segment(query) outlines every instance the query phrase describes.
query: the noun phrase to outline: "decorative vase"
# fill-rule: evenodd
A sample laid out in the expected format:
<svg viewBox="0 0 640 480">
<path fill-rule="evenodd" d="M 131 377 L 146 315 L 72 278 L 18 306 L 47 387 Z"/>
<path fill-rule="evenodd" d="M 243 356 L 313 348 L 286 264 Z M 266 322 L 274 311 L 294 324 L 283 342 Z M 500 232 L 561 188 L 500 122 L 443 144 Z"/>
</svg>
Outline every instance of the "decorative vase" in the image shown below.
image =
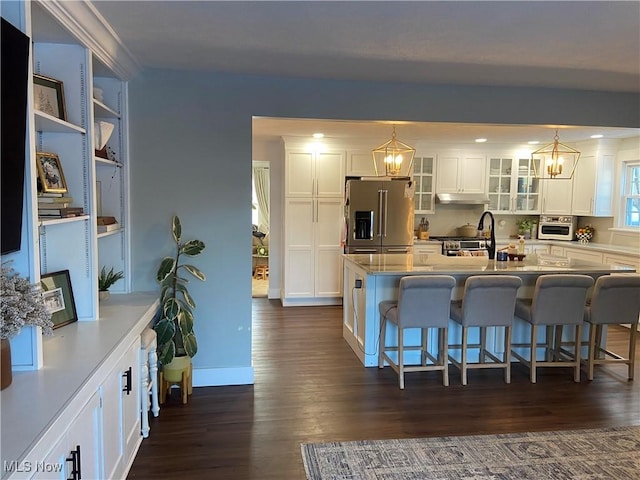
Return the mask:
<svg viewBox="0 0 640 480">
<path fill-rule="evenodd" d="M 110 292 L 108 291 L 99 291 L 99 301 L 108 300 L 110 297 Z"/>
<path fill-rule="evenodd" d="M 0 390 L 2 390 L 9 386 L 12 382 L 12 370 L 11 351 L 10 344 L 9 340 L 5 339 L 0 339 Z"/>
</svg>

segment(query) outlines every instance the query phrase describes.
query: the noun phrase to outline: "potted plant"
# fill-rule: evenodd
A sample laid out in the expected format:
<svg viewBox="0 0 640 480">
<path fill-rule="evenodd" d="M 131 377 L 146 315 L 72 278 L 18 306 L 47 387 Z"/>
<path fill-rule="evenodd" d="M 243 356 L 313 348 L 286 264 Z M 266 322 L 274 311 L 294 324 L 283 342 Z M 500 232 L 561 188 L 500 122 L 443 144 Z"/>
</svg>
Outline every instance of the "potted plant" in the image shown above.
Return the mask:
<svg viewBox="0 0 640 480">
<path fill-rule="evenodd" d="M 110 295 L 108 289 L 120 279 L 124 278 L 123 271 L 115 272 L 113 266 L 108 273 L 106 270 L 106 266 L 103 266 L 98 277 L 99 297 L 100 300 L 104 300 L 108 299 Z"/>
<path fill-rule="evenodd" d="M 190 367 L 191 358 L 197 353 L 197 343 L 193 327 L 195 303 L 188 290 L 187 285 L 189 281 L 184 275 L 185 272 L 201 281 L 207 280 L 205 274 L 195 266 L 181 263 L 181 255 L 193 257 L 201 254 L 205 248 L 205 244 L 199 240 L 182 241 L 182 235 L 181 224 L 178 216 L 174 215 L 172 221 L 172 236 L 175 243 L 175 255 L 163 258 L 157 272 L 157 281 L 161 284 L 160 311 L 153 328 L 157 332 L 158 354 L 158 360 L 162 365 L 164 378 L 169 381 L 179 381 L 181 372 Z M 176 371 L 178 376 L 174 378 Z"/>
<path fill-rule="evenodd" d="M 1 389 L 6 388 L 12 382 L 11 355 L 9 339 L 19 334 L 24 326 L 37 326 L 42 328 L 43 334 L 52 335 L 52 328 L 51 313 L 47 311 L 39 286 L 33 285 L 16 273 L 12 268 L 2 265 L 1 267 L 0 282 L 1 286 L 0 297 L 1 310 L 0 315 L 0 330 L 1 356 L 0 360 L 1 372 Z"/>
<path fill-rule="evenodd" d="M 531 239 L 531 230 L 533 226 L 534 221 L 528 218 L 523 218 L 521 219 L 517 219 L 516 222 L 518 230 L 518 235 L 523 235 L 525 239 Z"/>
</svg>

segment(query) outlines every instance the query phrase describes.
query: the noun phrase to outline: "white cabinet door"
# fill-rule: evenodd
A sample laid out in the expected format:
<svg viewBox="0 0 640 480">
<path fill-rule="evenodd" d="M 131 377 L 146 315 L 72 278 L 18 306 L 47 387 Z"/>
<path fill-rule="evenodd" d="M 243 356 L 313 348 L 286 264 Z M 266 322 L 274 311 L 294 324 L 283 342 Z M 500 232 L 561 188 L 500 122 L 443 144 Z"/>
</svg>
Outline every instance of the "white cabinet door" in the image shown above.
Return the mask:
<svg viewBox="0 0 640 480">
<path fill-rule="evenodd" d="M 458 181 L 459 173 L 460 161 L 459 157 L 443 156 L 439 154 L 437 161 L 436 172 L 436 193 L 457 193 L 459 190 L 459 185 Z"/>
<path fill-rule="evenodd" d="M 558 246 L 552 245 L 550 247 L 550 254 L 554 256 L 558 256 L 563 257 L 565 256 L 565 249 L 566 248 Z"/>
<path fill-rule="evenodd" d="M 30 478 L 42 480 L 63 479 L 85 479 L 89 480 L 105 478 L 102 472 L 100 439 L 101 435 L 101 418 L 100 397 L 96 391 L 91 397 L 43 462 L 38 461 L 33 467 L 35 474 Z"/>
<path fill-rule="evenodd" d="M 376 170 L 373 161 L 373 156 L 371 151 L 348 151 L 346 161 L 346 176 L 376 176 Z"/>
<path fill-rule="evenodd" d="M 461 176 L 460 185 L 460 191 L 464 193 L 485 193 L 486 169 L 486 156 L 464 156 L 461 161 L 459 172 Z"/>
<path fill-rule="evenodd" d="M 543 181 L 543 196 L 542 213 L 553 215 L 570 215 L 571 211 L 572 199 L 573 181 L 568 179 L 556 179 L 554 180 L 548 179 Z"/>
<path fill-rule="evenodd" d="M 640 256 L 627 255 L 617 254 L 611 254 L 605 253 L 603 256 L 603 263 L 608 264 L 624 267 L 630 268 L 634 268 L 636 272 L 640 272 Z"/>
<path fill-rule="evenodd" d="M 315 168 L 316 188 L 315 195 L 319 197 L 338 197 L 342 198 L 344 194 L 344 153 L 340 152 L 321 152 L 316 155 L 315 160 Z"/>
<path fill-rule="evenodd" d="M 313 226 L 316 213 L 315 209 L 316 205 L 315 199 L 309 198 L 287 198 L 285 204 L 285 270 L 284 283 L 285 297 L 312 297 L 314 293 L 314 235 Z"/>
<path fill-rule="evenodd" d="M 141 440 L 140 423 L 140 396 L 138 357 L 140 347 L 139 340 L 135 340 L 130 346 L 116 367 L 110 374 L 102 386 L 103 418 L 104 427 L 103 432 L 104 464 L 105 478 L 121 478 L 128 467 L 136 448 L 136 443 Z"/>
<path fill-rule="evenodd" d="M 469 155 L 463 156 L 438 156 L 436 171 L 437 171 L 436 180 L 436 193 L 485 193 L 486 179 L 486 157 L 478 155 L 473 156 Z"/>
<path fill-rule="evenodd" d="M 613 209 L 613 195 L 615 154 L 601 153 L 596 154 L 583 155 L 579 161 L 574 174 L 572 211 L 573 215 L 592 216 L 611 216 Z"/>
<path fill-rule="evenodd" d="M 315 260 L 314 297 L 340 297 L 342 293 L 342 255 L 341 240 L 343 229 L 343 203 L 341 199 L 333 198 L 318 198 L 316 208 L 316 221 L 314 225 L 314 242 Z"/>
<path fill-rule="evenodd" d="M 343 152 L 327 152 L 311 153 L 292 151 L 288 151 L 286 160 L 285 173 L 286 196 L 310 197 L 315 196 L 325 197 L 330 196 L 337 196 L 342 197 L 344 193 L 344 186 L 345 156 Z"/>
<path fill-rule="evenodd" d="M 414 158 L 413 179 L 415 183 L 414 210 L 415 214 L 434 213 L 434 179 L 435 155 L 426 156 L 422 155 Z"/>
<path fill-rule="evenodd" d="M 603 256 L 602 253 L 598 252 L 587 251 L 583 249 L 567 248 L 565 250 L 565 257 L 572 259 L 581 260 L 592 263 L 602 264 L 603 260 Z"/>
<path fill-rule="evenodd" d="M 315 183 L 314 172 L 315 161 L 313 153 L 299 152 L 287 152 L 286 166 L 285 171 L 285 183 L 286 187 L 285 192 L 285 196 L 305 196 L 309 197 L 313 196 Z"/>
</svg>

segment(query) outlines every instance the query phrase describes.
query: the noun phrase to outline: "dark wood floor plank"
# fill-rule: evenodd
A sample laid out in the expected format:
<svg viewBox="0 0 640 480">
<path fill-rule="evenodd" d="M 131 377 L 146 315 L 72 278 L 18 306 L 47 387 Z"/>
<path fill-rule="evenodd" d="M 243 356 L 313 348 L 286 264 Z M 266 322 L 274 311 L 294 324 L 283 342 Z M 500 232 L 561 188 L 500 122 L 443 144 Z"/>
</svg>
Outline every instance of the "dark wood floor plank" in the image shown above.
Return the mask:
<svg viewBox="0 0 640 480">
<path fill-rule="evenodd" d="M 640 424 L 640 379 L 629 383 L 623 366 L 597 366 L 594 382 L 588 382 L 584 373 L 582 383 L 573 383 L 571 368 L 544 368 L 539 371 L 537 384 L 529 383 L 527 369 L 514 365 L 511 385 L 504 384 L 502 370 L 473 370 L 469 372 L 469 385 L 462 388 L 456 368 L 450 368 L 450 387 L 443 387 L 438 372 L 407 373 L 405 391 L 399 390 L 396 374 L 390 369 L 364 368 L 342 338 L 342 311 L 340 307 L 282 308 L 279 302 L 253 298 L 253 358 L 256 385 L 196 388 L 187 405 L 182 405 L 177 392 L 164 404 L 159 417 L 150 419 L 151 435 L 144 440 L 129 475 L 136 479 L 166 479 L 301 480 L 305 478 L 300 451 L 300 443 L 337 441 L 591 428 Z M 608 346 L 625 351 L 626 330 L 618 327 L 610 329 Z"/>
</svg>

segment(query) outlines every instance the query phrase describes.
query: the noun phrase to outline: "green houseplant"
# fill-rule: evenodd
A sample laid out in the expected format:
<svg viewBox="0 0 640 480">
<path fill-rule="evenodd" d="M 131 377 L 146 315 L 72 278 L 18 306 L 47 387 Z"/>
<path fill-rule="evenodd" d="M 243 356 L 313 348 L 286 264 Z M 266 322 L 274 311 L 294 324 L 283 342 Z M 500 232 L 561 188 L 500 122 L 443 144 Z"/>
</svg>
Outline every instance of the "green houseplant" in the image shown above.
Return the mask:
<svg viewBox="0 0 640 480">
<path fill-rule="evenodd" d="M 100 272 L 98 279 L 99 295 L 100 299 L 104 299 L 109 298 L 109 294 L 108 289 L 119 280 L 124 278 L 124 275 L 123 271 L 115 272 L 113 266 L 107 273 L 106 266 L 103 266 Z"/>
<path fill-rule="evenodd" d="M 174 215 L 172 221 L 172 235 L 175 245 L 175 255 L 163 258 L 157 272 L 157 281 L 161 284 L 160 309 L 158 318 L 154 325 L 154 329 L 157 333 L 158 351 L 158 359 L 163 366 L 169 365 L 175 357 L 185 356 L 192 358 L 197 352 L 197 342 L 193 328 L 195 303 L 188 290 L 187 285 L 190 281 L 182 275 L 184 271 L 202 282 L 207 279 L 203 272 L 193 265 L 180 263 L 182 255 L 193 257 L 201 254 L 206 245 L 200 240 L 190 240 L 182 243 L 182 227 L 178 216 Z"/>
<path fill-rule="evenodd" d="M 531 229 L 533 228 L 534 222 L 532 219 L 526 218 L 518 219 L 517 218 L 516 223 L 519 235 L 523 235 L 526 238 L 531 238 Z"/>
</svg>

